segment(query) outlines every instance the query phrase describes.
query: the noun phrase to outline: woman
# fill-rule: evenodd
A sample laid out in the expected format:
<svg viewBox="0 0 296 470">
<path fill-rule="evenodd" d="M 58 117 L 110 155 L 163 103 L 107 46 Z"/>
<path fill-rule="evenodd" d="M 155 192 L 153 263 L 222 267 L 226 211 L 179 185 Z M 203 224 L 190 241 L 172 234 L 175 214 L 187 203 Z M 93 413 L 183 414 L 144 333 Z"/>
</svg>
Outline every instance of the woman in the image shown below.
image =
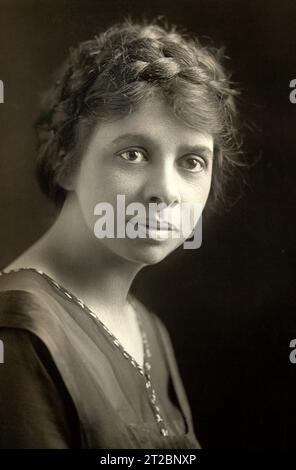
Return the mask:
<svg viewBox="0 0 296 470">
<path fill-rule="evenodd" d="M 54 224 L 37 242 L 2 271 L 0 279 L 0 337 L 4 344 L 5 360 L 0 369 L 0 446 L 7 448 L 200 448 L 193 429 L 191 414 L 167 330 L 156 314 L 150 312 L 129 292 L 133 280 L 142 267 L 159 262 L 183 243 L 188 235 L 168 223 L 169 215 L 184 203 L 203 207 L 222 198 L 225 181 L 239 163 L 235 123 L 234 91 L 216 52 L 172 28 L 155 23 L 134 23 L 128 19 L 72 50 L 44 104 L 44 109 L 36 125 L 38 137 L 37 177 L 41 187 L 60 210 Z M 160 220 L 160 209 L 140 223 L 143 235 L 137 237 L 99 236 L 95 228 L 98 219 L 95 208 L 101 202 L 114 209 L 115 223 L 120 211 L 117 205 L 117 195 L 123 195 L 127 204 L 140 203 L 146 210 L 150 204 L 158 204 L 167 218 Z M 125 226 L 135 221 L 125 214 Z M 190 219 L 193 229 L 197 220 Z"/>
</svg>

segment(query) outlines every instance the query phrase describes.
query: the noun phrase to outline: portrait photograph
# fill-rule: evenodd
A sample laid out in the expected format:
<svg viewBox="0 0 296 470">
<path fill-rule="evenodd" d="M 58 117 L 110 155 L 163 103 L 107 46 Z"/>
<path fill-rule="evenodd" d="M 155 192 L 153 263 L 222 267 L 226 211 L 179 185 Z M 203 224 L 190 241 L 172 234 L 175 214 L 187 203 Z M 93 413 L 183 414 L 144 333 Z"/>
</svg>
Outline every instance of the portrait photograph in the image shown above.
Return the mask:
<svg viewBox="0 0 296 470">
<path fill-rule="evenodd" d="M 287 449 L 296 447 L 296 321 L 295 270 L 296 138 L 296 3 L 291 0 L 187 0 L 176 2 L 169 0 L 0 0 L 0 449 L 93 449 L 110 452 L 102 463 L 123 463 L 136 467 L 136 460 L 116 461 L 116 450 L 156 450 L 167 457 L 164 463 L 197 463 L 197 450 L 232 449 Z"/>
</svg>

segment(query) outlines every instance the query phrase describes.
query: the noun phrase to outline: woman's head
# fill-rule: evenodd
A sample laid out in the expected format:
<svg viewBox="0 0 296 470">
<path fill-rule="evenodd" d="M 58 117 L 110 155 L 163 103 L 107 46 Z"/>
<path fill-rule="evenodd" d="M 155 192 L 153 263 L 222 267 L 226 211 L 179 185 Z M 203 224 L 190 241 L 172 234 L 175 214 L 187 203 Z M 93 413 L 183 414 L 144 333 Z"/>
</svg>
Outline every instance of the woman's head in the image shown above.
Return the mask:
<svg viewBox="0 0 296 470">
<path fill-rule="evenodd" d="M 67 193 L 64 181 L 78 169 L 91 135 L 100 122 L 109 122 L 129 115 L 138 109 L 140 105 L 154 96 L 158 96 L 186 126 L 213 137 L 214 149 L 212 180 L 209 203 L 214 205 L 225 198 L 226 185 L 234 170 L 240 165 L 236 121 L 235 92 L 221 63 L 221 53 L 211 48 L 202 46 L 196 37 L 191 38 L 183 32 L 178 32 L 175 27 L 161 26 L 154 22 L 134 22 L 129 19 L 111 27 L 93 39 L 83 42 L 75 49 L 71 51 L 57 78 L 55 85 L 49 90 L 44 101 L 44 108 L 36 124 L 38 139 L 37 175 L 41 188 L 58 206 L 62 206 Z"/>
<path fill-rule="evenodd" d="M 211 185 L 214 143 L 211 135 L 189 127 L 175 115 L 162 97 L 155 94 L 139 104 L 132 113 L 113 121 L 100 122 L 93 131 L 84 152 L 80 166 L 74 177 L 69 178 L 68 184 L 69 194 L 64 205 L 59 219 L 64 227 L 84 242 L 84 247 L 89 246 L 93 254 L 98 253 L 97 246 L 120 257 L 141 264 L 152 264 L 160 261 L 182 244 L 192 232 L 207 200 Z M 194 248 L 199 246 L 199 231 L 194 238 Z"/>
</svg>

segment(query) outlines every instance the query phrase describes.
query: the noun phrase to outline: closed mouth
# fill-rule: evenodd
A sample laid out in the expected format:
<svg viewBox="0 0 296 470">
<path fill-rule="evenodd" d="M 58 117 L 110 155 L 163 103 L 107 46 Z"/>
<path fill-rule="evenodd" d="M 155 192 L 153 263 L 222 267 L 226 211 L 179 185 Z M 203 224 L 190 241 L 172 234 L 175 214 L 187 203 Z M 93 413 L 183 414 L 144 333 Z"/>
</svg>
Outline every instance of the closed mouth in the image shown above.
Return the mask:
<svg viewBox="0 0 296 470">
<path fill-rule="evenodd" d="M 148 222 L 146 221 L 142 221 L 138 220 L 137 222 L 136 220 L 136 224 L 143 226 L 145 226 L 147 229 L 161 231 L 179 231 L 179 229 L 171 224 L 169 223 L 152 221 Z"/>
<path fill-rule="evenodd" d="M 131 222 L 135 225 L 138 225 L 146 228 L 152 230 L 160 231 L 162 230 L 168 232 L 168 231 L 173 232 L 180 232 L 179 228 L 167 222 L 162 222 L 164 221 L 159 222 L 154 220 L 149 221 L 145 220 L 137 219 L 139 220 L 130 220 L 127 222 Z"/>
<path fill-rule="evenodd" d="M 156 224 L 157 225 L 153 224 L 146 224 L 148 223 L 145 224 L 147 228 L 157 230 L 173 230 L 173 228 L 166 225 Z"/>
</svg>

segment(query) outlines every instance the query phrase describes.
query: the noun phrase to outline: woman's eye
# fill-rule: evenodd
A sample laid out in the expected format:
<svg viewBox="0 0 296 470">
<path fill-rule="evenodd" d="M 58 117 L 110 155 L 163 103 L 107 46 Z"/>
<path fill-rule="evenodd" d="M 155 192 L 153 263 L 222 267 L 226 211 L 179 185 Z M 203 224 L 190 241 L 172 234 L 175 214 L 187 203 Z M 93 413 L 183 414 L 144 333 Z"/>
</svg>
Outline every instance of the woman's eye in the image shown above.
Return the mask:
<svg viewBox="0 0 296 470">
<path fill-rule="evenodd" d="M 147 160 L 145 156 L 141 151 L 137 150 L 128 150 L 119 154 L 120 157 L 130 163 L 139 163 Z"/>
<path fill-rule="evenodd" d="M 204 170 L 206 166 L 206 164 L 204 160 L 200 158 L 194 157 L 187 157 L 182 160 L 182 166 L 186 169 L 192 172 L 199 172 Z"/>
</svg>

